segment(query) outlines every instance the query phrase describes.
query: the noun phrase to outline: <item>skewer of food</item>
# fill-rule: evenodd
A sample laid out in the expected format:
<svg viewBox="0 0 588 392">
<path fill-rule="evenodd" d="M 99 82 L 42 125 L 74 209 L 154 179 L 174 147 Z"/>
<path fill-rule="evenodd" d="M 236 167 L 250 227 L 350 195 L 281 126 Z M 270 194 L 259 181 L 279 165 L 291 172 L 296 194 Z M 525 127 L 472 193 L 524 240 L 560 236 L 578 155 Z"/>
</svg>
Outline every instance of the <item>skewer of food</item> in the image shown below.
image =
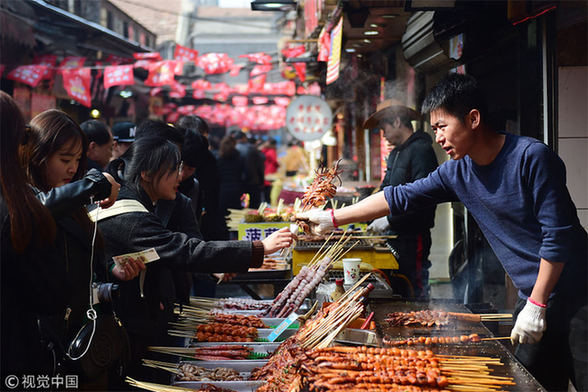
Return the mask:
<svg viewBox="0 0 588 392">
<path fill-rule="evenodd" d="M 510 314 L 482 314 L 460 313 L 431 310 L 419 310 L 421 311 L 401 312 L 397 312 L 389 313 L 384 320 L 392 326 L 419 326 L 426 327 L 439 326 L 445 326 L 457 320 L 471 322 L 510 320 L 513 316 Z"/>
<path fill-rule="evenodd" d="M 172 336 L 179 337 L 195 338 L 200 342 L 252 342 L 256 340 L 258 336 L 257 328 L 251 327 L 239 326 L 227 324 L 212 323 L 198 325 L 195 332 L 191 330 L 169 330 L 168 334 Z"/>
<path fill-rule="evenodd" d="M 258 310 L 262 311 L 270 307 L 270 303 L 265 300 L 257 300 L 245 298 L 218 298 L 218 299 L 202 297 L 190 297 L 190 307 L 208 310 L 218 310 L 222 311 L 222 309 L 241 310 Z"/>
<path fill-rule="evenodd" d="M 327 248 L 323 253 L 323 249 L 328 242 L 327 240 L 307 265 L 302 267 L 300 271 L 278 295 L 274 300 L 270 308 L 266 313 L 269 317 L 285 317 L 299 309 L 300 306 L 306 297 L 317 287 L 324 277 L 331 266 L 339 260 L 343 258 L 347 252 L 351 250 L 355 244 L 345 248 L 345 246 L 351 237 L 342 236 L 338 242 Z"/>
<path fill-rule="evenodd" d="M 190 388 L 186 388 L 175 386 L 171 386 L 160 384 L 141 381 L 128 377 L 125 380 L 128 384 L 134 387 L 150 391 L 157 392 L 237 392 L 235 390 L 220 387 L 210 384 L 202 384 L 198 389 Z"/>
<path fill-rule="evenodd" d="M 225 345 L 220 345 L 200 347 L 170 347 L 152 346 L 147 348 L 150 351 L 183 357 L 190 357 L 199 360 L 207 361 L 230 360 L 248 360 L 259 359 L 267 356 L 267 353 L 254 353 L 253 348 L 249 346 L 229 344 Z"/>
</svg>

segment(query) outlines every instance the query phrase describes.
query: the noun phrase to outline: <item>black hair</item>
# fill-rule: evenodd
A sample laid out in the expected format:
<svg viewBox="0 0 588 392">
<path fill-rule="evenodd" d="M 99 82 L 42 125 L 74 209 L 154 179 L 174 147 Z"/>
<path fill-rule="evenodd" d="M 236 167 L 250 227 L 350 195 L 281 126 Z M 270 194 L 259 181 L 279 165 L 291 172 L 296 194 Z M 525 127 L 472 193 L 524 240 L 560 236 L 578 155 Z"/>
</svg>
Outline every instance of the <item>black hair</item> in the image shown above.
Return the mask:
<svg viewBox="0 0 588 392">
<path fill-rule="evenodd" d="M 186 129 L 190 129 L 201 134 L 208 134 L 210 130 L 207 122 L 202 118 L 198 116 L 194 115 L 187 115 L 189 116 L 184 116 L 179 119 L 177 123 L 178 126 Z"/>
<path fill-rule="evenodd" d="M 472 109 L 476 109 L 480 112 L 482 119 L 485 119 L 487 114 L 487 108 L 484 96 L 475 78 L 469 75 L 455 74 L 455 73 L 446 76 L 429 92 L 422 105 L 422 113 L 430 113 L 431 111 L 440 109 L 457 118 L 463 120 Z"/>
<path fill-rule="evenodd" d="M 163 138 L 179 145 L 182 145 L 184 141 L 184 136 L 180 130 L 174 127 L 163 121 L 157 120 L 148 120 L 143 121 L 137 128 L 135 136 L 135 140 L 139 140 L 140 138 L 151 137 L 155 136 Z"/>
<path fill-rule="evenodd" d="M 208 150 L 209 144 L 206 138 L 196 131 L 190 128 L 184 129 L 184 142 L 181 151 L 182 159 L 186 165 L 197 168 Z"/>
<path fill-rule="evenodd" d="M 80 127 L 87 137 L 89 143 L 94 142 L 98 145 L 101 146 L 107 143 L 112 140 L 112 136 L 106 125 L 102 122 L 97 120 L 91 119 L 84 122 L 80 124 Z"/>
<path fill-rule="evenodd" d="M 180 162 L 180 153 L 177 147 L 173 142 L 162 137 L 154 136 L 144 136 L 146 137 L 137 138 L 133 144 L 133 149 L 132 158 L 129 165 L 125 170 L 125 181 L 128 185 L 133 186 L 137 189 L 141 189 L 141 173 L 145 172 L 153 178 L 154 182 L 158 181 L 160 178 L 174 170 L 178 169 Z"/>
</svg>

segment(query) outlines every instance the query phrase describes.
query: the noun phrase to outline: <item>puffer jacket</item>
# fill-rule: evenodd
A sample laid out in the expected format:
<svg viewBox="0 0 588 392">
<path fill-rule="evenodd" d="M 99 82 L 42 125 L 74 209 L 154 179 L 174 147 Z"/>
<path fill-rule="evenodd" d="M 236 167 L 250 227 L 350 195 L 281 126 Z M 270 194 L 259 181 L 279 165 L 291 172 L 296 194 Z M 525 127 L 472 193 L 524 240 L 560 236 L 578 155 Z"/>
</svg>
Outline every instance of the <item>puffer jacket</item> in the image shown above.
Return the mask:
<svg viewBox="0 0 588 392">
<path fill-rule="evenodd" d="M 162 281 L 159 277 L 165 267 L 194 272 L 245 272 L 248 268 L 261 266 L 263 259 L 263 244 L 259 241 L 203 241 L 180 232 L 173 232 L 164 227 L 160 218 L 154 214 L 154 207 L 146 192 L 124 184 L 119 193 L 118 200 L 131 199 L 139 201 L 148 211 L 144 212 L 132 212 L 110 217 L 99 221 L 98 225 L 105 239 L 105 247 L 106 259 L 113 264 L 112 257 L 153 248 L 161 259 L 147 264 L 143 290 L 144 298 L 141 297 L 140 276 L 128 282 L 120 282 L 120 304 L 119 315 L 127 328 L 133 333 L 148 336 L 157 336 L 166 329 L 166 324 L 172 317 L 174 298 L 165 298 L 165 293 L 169 291 L 167 287 L 161 287 Z"/>
<path fill-rule="evenodd" d="M 29 246 L 23 254 L 17 254 L 12 250 L 8 215 L 4 200 L 0 198 L 1 243 L 1 339 L 2 374 L 52 374 L 54 369 L 53 356 L 41 341 L 41 334 L 51 337 L 51 344 L 63 350 L 84 322 L 85 312 L 88 307 L 91 272 L 89 267 L 91 244 L 89 236 L 69 214 L 75 206 L 80 207 L 89 202 L 91 195 L 96 201 L 109 197 L 111 184 L 98 170 L 90 170 L 83 179 L 43 193 L 35 190 L 38 198 L 51 212 L 57 223 L 57 235 L 53 244 L 42 247 Z M 66 321 L 66 311 L 69 315 Z"/>
<path fill-rule="evenodd" d="M 394 148 L 390 153 L 387 160 L 387 168 L 385 176 L 380 189 L 382 189 L 387 186 L 394 186 L 413 182 L 426 176 L 437 168 L 438 162 L 432 147 L 432 139 L 429 135 L 422 131 L 416 131 L 401 145 Z M 395 216 L 389 215 L 388 218 L 391 233 L 400 235 L 405 234 L 409 235 L 422 233 L 427 231 L 434 226 L 435 208 L 437 207 L 433 207 L 410 213 Z"/>
</svg>

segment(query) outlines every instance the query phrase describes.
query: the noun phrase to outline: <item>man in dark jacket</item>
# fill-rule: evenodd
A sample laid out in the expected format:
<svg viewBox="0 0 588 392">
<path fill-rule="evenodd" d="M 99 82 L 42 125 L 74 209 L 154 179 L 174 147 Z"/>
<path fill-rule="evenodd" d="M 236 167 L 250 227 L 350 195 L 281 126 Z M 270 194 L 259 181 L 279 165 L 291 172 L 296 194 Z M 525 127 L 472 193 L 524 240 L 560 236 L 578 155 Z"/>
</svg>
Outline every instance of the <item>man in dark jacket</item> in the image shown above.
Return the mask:
<svg viewBox="0 0 588 392">
<path fill-rule="evenodd" d="M 387 100 L 379 104 L 376 112 L 365 121 L 364 128 L 378 128 L 382 130 L 386 139 L 394 147 L 387 158 L 387 169 L 381 188 L 409 183 L 424 177 L 437 168 L 438 163 L 432 147 L 432 138 L 422 131 L 414 132 L 411 121 L 419 119 L 418 113 L 395 100 Z M 428 271 L 431 265 L 428 259 L 431 243 L 430 229 L 434 226 L 435 206 L 409 214 L 383 217 L 376 220 L 369 226 L 371 230 L 399 236 L 388 241 L 389 245 L 394 249 L 399 265 L 399 273 L 406 276 L 412 285 L 413 292 L 404 289 L 404 284 L 396 289 L 405 296 L 412 296 L 425 300 L 429 298 Z"/>
</svg>

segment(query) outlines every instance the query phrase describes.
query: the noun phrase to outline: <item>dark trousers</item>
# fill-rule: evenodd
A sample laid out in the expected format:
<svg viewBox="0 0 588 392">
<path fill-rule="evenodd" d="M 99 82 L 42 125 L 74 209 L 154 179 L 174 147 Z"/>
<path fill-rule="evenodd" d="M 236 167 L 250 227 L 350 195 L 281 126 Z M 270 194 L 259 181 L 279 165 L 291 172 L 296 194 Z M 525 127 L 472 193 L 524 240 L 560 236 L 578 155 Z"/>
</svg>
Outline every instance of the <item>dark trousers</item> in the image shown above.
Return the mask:
<svg viewBox="0 0 588 392">
<path fill-rule="evenodd" d="M 515 356 L 540 383 L 549 391 L 568 391 L 568 380 L 571 380 L 578 391 L 588 391 L 587 377 L 588 359 L 587 321 L 588 309 L 586 305 L 578 302 L 578 298 L 560 297 L 556 296 L 549 300 L 546 315 L 546 322 L 547 328 L 540 342 L 533 344 L 526 344 L 518 345 L 515 350 Z M 526 300 L 519 299 L 516 304 L 514 316 L 515 319 L 526 304 Z"/>
<path fill-rule="evenodd" d="M 412 235 L 398 235 L 398 238 L 388 240 L 388 244 L 393 248 L 399 265 L 399 269 L 397 273 L 406 277 L 412 287 L 412 293 L 400 276 L 392 279 L 393 289 L 398 293 L 405 297 L 413 297 L 420 300 L 428 300 L 430 287 L 428 282 L 431 263 L 428 257 L 430 253 L 431 243 L 430 231 L 425 233 Z"/>
</svg>

